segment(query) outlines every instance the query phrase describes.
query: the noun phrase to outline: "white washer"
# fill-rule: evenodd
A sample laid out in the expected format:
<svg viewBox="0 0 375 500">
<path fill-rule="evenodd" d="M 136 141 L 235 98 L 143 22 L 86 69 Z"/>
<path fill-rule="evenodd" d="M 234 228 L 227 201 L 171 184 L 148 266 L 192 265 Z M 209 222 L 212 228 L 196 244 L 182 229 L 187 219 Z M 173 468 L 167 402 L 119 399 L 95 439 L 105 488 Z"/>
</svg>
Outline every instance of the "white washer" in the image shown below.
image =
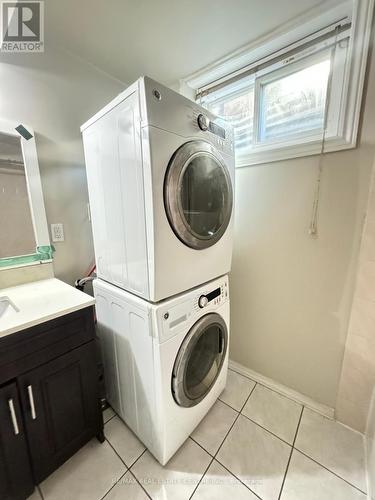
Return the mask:
<svg viewBox="0 0 375 500">
<path fill-rule="evenodd" d="M 157 302 L 229 272 L 231 264 L 234 178 L 234 152 L 232 128 L 194 102 L 144 76 L 132 85 L 81 127 L 83 136 L 98 277 L 151 301 Z"/>
<path fill-rule="evenodd" d="M 229 293 L 227 276 L 214 281 L 168 300 L 155 304 L 150 303 L 101 280 L 94 280 L 97 316 L 103 357 L 108 401 L 116 411 L 163 466 L 183 443 L 209 410 L 225 387 L 228 361 L 229 327 Z"/>
</svg>

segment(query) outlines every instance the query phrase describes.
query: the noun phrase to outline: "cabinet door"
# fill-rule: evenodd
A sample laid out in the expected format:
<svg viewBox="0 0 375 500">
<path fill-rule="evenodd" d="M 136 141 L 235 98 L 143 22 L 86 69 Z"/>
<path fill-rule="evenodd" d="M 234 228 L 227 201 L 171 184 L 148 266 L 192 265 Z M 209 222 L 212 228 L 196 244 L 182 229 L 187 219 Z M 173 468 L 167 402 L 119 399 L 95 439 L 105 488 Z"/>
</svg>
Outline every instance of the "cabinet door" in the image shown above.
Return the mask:
<svg viewBox="0 0 375 500">
<path fill-rule="evenodd" d="M 22 419 L 16 383 L 12 383 L 0 388 L 0 499 L 7 500 L 24 499 L 30 495 L 34 489 L 26 441 Z"/>
<path fill-rule="evenodd" d="M 35 480 L 39 483 L 77 451 L 80 447 L 101 430 L 101 425 L 98 394 L 98 380 L 95 347 L 95 343 L 91 342 L 29 372 L 18 379 L 21 395 L 22 403 Z"/>
</svg>

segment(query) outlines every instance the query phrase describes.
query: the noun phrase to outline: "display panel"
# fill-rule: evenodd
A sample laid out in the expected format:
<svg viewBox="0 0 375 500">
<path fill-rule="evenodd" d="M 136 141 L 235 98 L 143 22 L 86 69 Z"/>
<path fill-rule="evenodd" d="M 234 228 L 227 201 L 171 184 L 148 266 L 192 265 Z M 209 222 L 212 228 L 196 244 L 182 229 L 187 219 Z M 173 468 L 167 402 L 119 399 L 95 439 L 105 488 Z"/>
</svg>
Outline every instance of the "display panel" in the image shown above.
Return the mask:
<svg viewBox="0 0 375 500">
<path fill-rule="evenodd" d="M 207 298 L 209 302 L 214 299 L 220 296 L 221 293 L 221 289 L 219 288 L 216 289 L 206 295 Z"/>
<path fill-rule="evenodd" d="M 215 123 L 214 122 L 210 122 L 209 126 L 209 130 L 216 135 L 220 136 L 221 138 L 225 139 L 226 135 L 225 130 L 223 127 L 221 127 Z"/>
</svg>

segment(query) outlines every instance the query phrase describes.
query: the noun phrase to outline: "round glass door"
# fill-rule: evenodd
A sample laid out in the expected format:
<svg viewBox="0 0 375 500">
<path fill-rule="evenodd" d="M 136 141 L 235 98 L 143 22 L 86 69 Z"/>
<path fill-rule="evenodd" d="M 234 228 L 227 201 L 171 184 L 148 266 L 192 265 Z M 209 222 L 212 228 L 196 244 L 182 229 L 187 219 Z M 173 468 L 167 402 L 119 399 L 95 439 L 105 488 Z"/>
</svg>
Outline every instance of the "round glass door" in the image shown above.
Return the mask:
<svg viewBox="0 0 375 500">
<path fill-rule="evenodd" d="M 172 376 L 172 392 L 175 400 L 180 406 L 187 407 L 192 407 L 199 403 L 207 394 L 211 389 L 215 382 L 220 372 L 227 352 L 228 338 L 227 328 L 223 319 L 217 313 L 212 313 L 205 316 L 195 323 L 185 338 L 181 346 L 174 365 Z"/>
<path fill-rule="evenodd" d="M 210 144 L 204 141 L 193 141 L 186 143 L 177 150 L 170 162 L 165 180 L 164 197 L 167 215 L 172 228 L 181 241 L 192 248 L 203 249 L 212 246 L 222 237 L 231 219 L 233 200 L 232 185 L 228 169 Z"/>
</svg>

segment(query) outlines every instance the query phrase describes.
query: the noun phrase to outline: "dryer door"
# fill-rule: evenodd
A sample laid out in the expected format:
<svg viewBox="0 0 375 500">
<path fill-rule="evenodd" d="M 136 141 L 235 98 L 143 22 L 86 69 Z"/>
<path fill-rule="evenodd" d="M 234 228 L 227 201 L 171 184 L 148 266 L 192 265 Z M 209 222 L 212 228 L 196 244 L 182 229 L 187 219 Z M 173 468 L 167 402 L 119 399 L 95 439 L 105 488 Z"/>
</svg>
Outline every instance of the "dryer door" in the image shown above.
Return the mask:
<svg viewBox="0 0 375 500">
<path fill-rule="evenodd" d="M 221 370 L 226 354 L 228 346 L 228 333 L 226 325 L 222 317 L 215 313 L 211 313 L 206 315 L 196 322 L 190 330 L 183 341 L 174 364 L 172 376 L 172 391 L 174 399 L 180 406 L 187 407 L 192 407 L 199 403 L 209 392 L 214 384 Z"/>
<path fill-rule="evenodd" d="M 229 172 L 225 164 L 212 145 L 205 141 L 190 141 L 181 146 L 171 158 L 166 175 L 164 187 L 164 200 L 168 219 L 173 230 L 179 239 L 188 246 L 195 249 L 203 249 L 214 245 L 223 235 L 231 219 L 233 202 L 233 195 L 232 184 Z"/>
</svg>

